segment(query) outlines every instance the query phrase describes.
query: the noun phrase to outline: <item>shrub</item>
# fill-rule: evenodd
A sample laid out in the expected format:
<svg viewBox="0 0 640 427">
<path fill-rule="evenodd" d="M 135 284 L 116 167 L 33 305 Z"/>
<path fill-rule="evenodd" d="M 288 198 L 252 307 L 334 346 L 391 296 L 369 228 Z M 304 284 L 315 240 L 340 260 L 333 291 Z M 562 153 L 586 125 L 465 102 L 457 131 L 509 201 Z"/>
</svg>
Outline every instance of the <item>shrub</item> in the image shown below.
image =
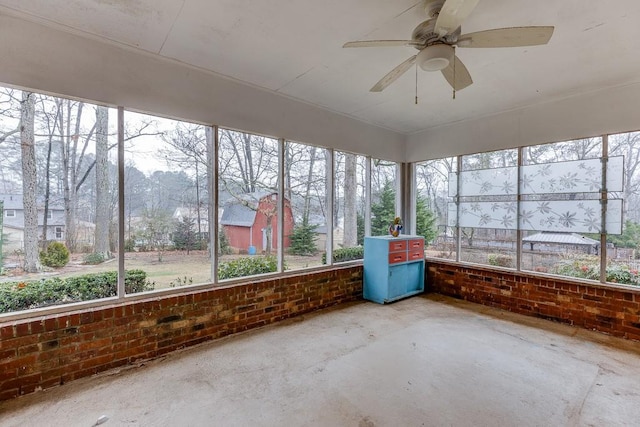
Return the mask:
<svg viewBox="0 0 640 427">
<path fill-rule="evenodd" d="M 333 251 L 332 256 L 333 263 L 343 262 L 362 259 L 364 256 L 364 248 L 361 246 L 354 247 L 348 248 L 343 248 L 337 249 Z M 322 256 L 322 263 L 326 265 L 326 251 Z"/>
<path fill-rule="evenodd" d="M 85 255 L 83 259 L 83 264 L 95 265 L 99 264 L 105 261 L 104 255 L 101 253 L 90 253 L 86 255 Z"/>
<path fill-rule="evenodd" d="M 0 313 L 60 304 L 83 301 L 115 296 L 117 292 L 117 272 L 107 272 L 71 277 L 65 279 L 55 278 L 44 279 L 31 282 L 6 282 L 0 284 Z M 154 284 L 146 279 L 146 272 L 139 270 L 130 270 L 125 272 L 125 289 L 127 293 L 135 293 L 154 289 Z"/>
<path fill-rule="evenodd" d="M 488 254 L 488 261 L 489 265 L 497 266 L 502 267 L 513 267 L 514 265 L 513 259 L 511 256 L 504 254 Z"/>
<path fill-rule="evenodd" d="M 565 258 L 553 268 L 553 273 L 561 275 L 598 281 L 600 280 L 600 264 L 597 256 L 569 256 Z M 628 264 L 608 264 L 606 268 L 606 281 L 610 283 L 628 284 L 629 285 L 640 286 L 640 276 L 638 271 L 630 268 Z"/>
<path fill-rule="evenodd" d="M 226 262 L 220 262 L 218 270 L 218 278 L 221 280 L 254 275 L 268 273 L 277 271 L 277 258 L 274 256 L 267 256 L 263 257 L 255 256 L 245 257 Z"/>
<path fill-rule="evenodd" d="M 218 240 L 219 240 L 218 244 L 219 248 L 219 255 L 228 255 L 233 253 L 233 251 L 230 245 L 229 240 L 225 232 L 225 228 L 226 227 L 222 226 L 219 231 L 219 236 Z"/>
<path fill-rule="evenodd" d="M 131 238 L 129 238 L 125 240 L 124 248 L 125 252 L 134 252 L 135 250 L 135 239 Z"/>
<path fill-rule="evenodd" d="M 59 242 L 52 242 L 47 245 L 45 250 L 40 252 L 40 262 L 44 265 L 48 267 L 58 268 L 66 265 L 69 261 L 69 251 L 63 243 Z"/>
</svg>

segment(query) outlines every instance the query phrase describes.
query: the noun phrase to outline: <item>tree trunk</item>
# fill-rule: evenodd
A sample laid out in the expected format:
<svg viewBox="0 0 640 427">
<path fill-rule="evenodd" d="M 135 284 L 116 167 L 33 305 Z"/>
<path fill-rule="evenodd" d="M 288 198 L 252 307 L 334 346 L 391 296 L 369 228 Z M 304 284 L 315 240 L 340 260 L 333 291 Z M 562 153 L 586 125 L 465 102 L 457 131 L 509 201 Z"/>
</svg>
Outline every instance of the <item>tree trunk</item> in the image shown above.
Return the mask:
<svg viewBox="0 0 640 427">
<path fill-rule="evenodd" d="M 252 157 L 251 136 L 248 134 L 243 134 L 243 148 L 245 156 L 248 174 L 249 184 L 249 192 L 252 193 L 256 191 L 255 185 L 255 181 L 254 166 Z"/>
<path fill-rule="evenodd" d="M 65 211 L 65 242 L 70 252 L 76 252 L 77 240 L 77 230 L 76 230 L 78 207 L 78 169 L 79 165 L 82 161 L 82 155 L 78 159 L 78 143 L 80 136 L 80 126 L 82 119 L 83 103 L 78 103 L 75 115 L 75 123 L 72 131 L 73 101 L 59 99 L 58 101 L 63 106 L 66 102 L 66 124 L 64 114 L 60 114 L 60 130 L 64 129 L 62 148 L 63 164 L 64 203 Z"/>
<path fill-rule="evenodd" d="M 356 173 L 357 167 L 357 159 L 355 155 L 345 153 L 345 171 L 344 200 L 344 247 L 352 247 L 357 245 L 357 209 L 356 205 L 357 183 L 357 177 Z"/>
<path fill-rule="evenodd" d="M 305 226 L 309 224 L 310 209 L 311 195 L 311 189 L 313 178 L 314 167 L 316 154 L 316 147 L 309 147 L 310 155 L 308 174 L 307 175 L 306 190 L 304 194 L 304 198 L 303 217 L 302 221 Z"/>
<path fill-rule="evenodd" d="M 207 185 L 208 199 L 209 201 L 207 205 L 208 225 L 207 229 L 209 234 L 209 240 L 208 245 L 209 257 L 212 261 L 213 259 L 214 250 L 216 254 L 220 253 L 220 236 L 218 236 L 218 240 L 215 245 L 211 245 L 215 223 L 218 221 L 217 212 L 217 207 L 212 202 L 215 193 L 219 190 L 213 187 L 213 179 L 212 179 L 214 170 L 213 161 L 218 162 L 218 159 L 214 159 L 214 148 L 211 142 L 214 139 L 212 127 L 207 126 L 205 129 L 205 137 L 206 163 L 207 177 L 206 181 Z M 213 271 L 211 279 L 213 281 Z M 219 234 L 222 232 L 219 229 Z"/>
<path fill-rule="evenodd" d="M 48 239 L 48 235 L 47 231 L 48 227 L 48 219 L 50 196 L 50 176 L 51 156 L 53 143 L 52 142 L 52 134 L 50 134 L 47 149 L 47 155 L 45 169 L 45 189 L 44 204 L 43 221 L 42 236 L 41 241 L 43 250 L 46 249 Z"/>
<path fill-rule="evenodd" d="M 106 260 L 111 257 L 109 245 L 109 226 L 110 222 L 109 201 L 110 200 L 109 191 L 108 156 L 108 108 L 101 106 L 96 106 L 96 161 L 95 165 L 96 179 L 96 207 L 94 248 L 94 252 L 103 255 Z"/>
<path fill-rule="evenodd" d="M 198 158 L 194 156 L 195 162 L 195 168 L 196 174 L 195 172 L 196 195 L 197 225 L 198 233 L 196 240 L 200 242 L 202 235 L 202 225 L 201 212 L 200 189 L 199 171 L 198 162 Z"/>
<path fill-rule="evenodd" d="M 39 260 L 38 239 L 37 197 L 36 193 L 37 179 L 36 159 L 35 154 L 34 123 L 35 107 L 35 94 L 28 92 L 23 92 L 21 106 L 21 120 L 20 124 L 23 192 L 24 226 L 24 268 L 25 272 L 31 273 L 39 271 L 41 268 Z"/>
</svg>

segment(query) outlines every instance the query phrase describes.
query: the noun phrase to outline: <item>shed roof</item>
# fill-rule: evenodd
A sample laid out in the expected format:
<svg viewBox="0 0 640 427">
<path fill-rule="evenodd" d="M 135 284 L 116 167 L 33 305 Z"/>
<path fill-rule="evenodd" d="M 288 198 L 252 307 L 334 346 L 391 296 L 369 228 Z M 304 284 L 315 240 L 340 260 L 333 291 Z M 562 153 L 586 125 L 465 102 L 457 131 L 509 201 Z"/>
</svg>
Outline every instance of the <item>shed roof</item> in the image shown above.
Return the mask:
<svg viewBox="0 0 640 427">
<path fill-rule="evenodd" d="M 222 225 L 226 225 L 247 227 L 251 227 L 255 223 L 256 210 L 249 207 L 240 202 L 236 202 L 225 207 L 220 222 Z"/>
<path fill-rule="evenodd" d="M 542 232 L 522 238 L 523 242 L 532 243 L 545 243 L 556 244 L 579 245 L 590 245 L 588 246 L 598 245 L 600 242 L 591 238 L 574 233 L 558 233 Z"/>
</svg>

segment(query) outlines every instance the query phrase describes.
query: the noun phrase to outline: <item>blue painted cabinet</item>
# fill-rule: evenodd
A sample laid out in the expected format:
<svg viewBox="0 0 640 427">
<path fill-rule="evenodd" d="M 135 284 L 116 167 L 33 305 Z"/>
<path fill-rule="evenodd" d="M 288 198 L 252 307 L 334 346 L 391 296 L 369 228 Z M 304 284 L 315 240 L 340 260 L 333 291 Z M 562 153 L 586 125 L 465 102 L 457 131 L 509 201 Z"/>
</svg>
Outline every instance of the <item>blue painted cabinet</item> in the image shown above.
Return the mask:
<svg viewBox="0 0 640 427">
<path fill-rule="evenodd" d="M 402 235 L 398 237 L 386 236 L 365 237 L 364 246 L 364 280 L 363 295 L 365 299 L 380 303 L 387 303 L 419 293 L 424 292 L 424 238 L 419 236 Z"/>
</svg>

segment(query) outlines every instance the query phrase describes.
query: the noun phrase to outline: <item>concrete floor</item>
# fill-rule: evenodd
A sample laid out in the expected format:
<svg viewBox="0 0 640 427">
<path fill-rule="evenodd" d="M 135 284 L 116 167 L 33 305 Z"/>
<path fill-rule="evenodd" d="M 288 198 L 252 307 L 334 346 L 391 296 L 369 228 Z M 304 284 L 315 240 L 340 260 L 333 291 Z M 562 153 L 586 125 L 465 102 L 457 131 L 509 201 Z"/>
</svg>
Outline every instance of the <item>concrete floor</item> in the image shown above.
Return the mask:
<svg viewBox="0 0 640 427">
<path fill-rule="evenodd" d="M 385 306 L 362 302 L 336 308 L 193 348 L 120 372 L 111 372 L 0 404 L 0 426 L 93 426 L 102 414 L 110 418 L 102 425 L 187 426 L 593 426 L 640 425 L 640 343 L 621 340 L 585 330 L 516 315 L 434 295 L 416 297 Z"/>
</svg>

